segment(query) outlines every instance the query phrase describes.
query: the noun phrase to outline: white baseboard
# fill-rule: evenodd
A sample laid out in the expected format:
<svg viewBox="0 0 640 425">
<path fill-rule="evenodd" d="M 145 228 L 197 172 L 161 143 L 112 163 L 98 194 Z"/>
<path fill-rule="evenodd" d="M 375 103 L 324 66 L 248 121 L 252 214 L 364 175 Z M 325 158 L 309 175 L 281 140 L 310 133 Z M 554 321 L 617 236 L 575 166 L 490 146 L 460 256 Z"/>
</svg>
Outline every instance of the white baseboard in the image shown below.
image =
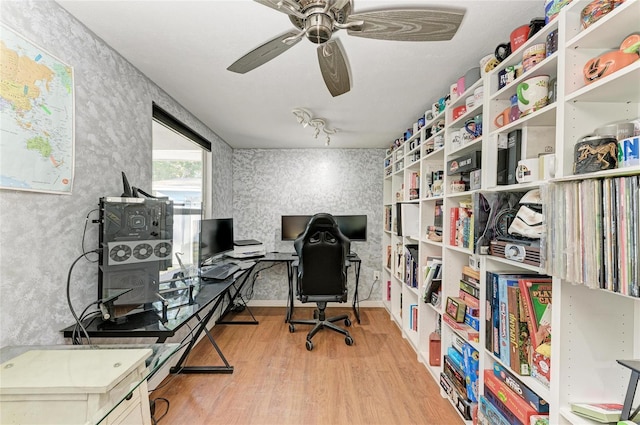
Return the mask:
<svg viewBox="0 0 640 425">
<path fill-rule="evenodd" d="M 288 301 L 284 300 L 250 300 L 248 304 L 249 307 L 286 307 Z M 367 300 L 359 303 L 361 308 L 372 307 L 384 307 L 382 301 Z M 306 305 L 295 299 L 294 307 L 307 307 L 311 304 L 307 303 Z M 351 306 L 351 301 L 343 304 L 343 306 Z M 334 303 L 329 304 L 332 305 L 337 306 L 340 304 Z"/>
</svg>

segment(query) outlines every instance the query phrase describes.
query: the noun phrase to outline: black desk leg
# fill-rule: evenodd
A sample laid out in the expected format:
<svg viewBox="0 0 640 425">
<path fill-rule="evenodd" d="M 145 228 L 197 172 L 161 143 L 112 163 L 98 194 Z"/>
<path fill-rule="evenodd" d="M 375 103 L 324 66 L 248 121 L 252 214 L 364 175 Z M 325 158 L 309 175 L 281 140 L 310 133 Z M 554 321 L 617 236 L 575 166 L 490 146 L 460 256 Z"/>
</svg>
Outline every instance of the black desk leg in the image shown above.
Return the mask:
<svg viewBox="0 0 640 425">
<path fill-rule="evenodd" d="M 359 309 L 358 291 L 360 274 L 361 263 L 356 261 L 355 266 L 355 276 L 356 278 L 355 283 L 355 287 L 353 301 L 353 310 L 358 323 L 361 324 Z"/>
<path fill-rule="evenodd" d="M 621 415 L 620 420 L 631 420 L 637 415 L 640 410 L 640 406 L 631 414 L 632 404 L 634 399 L 637 386 L 640 379 L 640 371 L 636 370 L 632 370 L 627 391 L 625 398 Z"/>
<path fill-rule="evenodd" d="M 254 325 L 258 325 L 259 323 L 251 311 L 241 294 L 241 291 L 246 283 L 251 273 L 246 273 L 243 278 L 242 282 L 240 284 L 236 289 L 235 283 L 232 285 L 235 290 L 232 296 L 231 292 L 226 293 L 229 299 L 229 303 L 219 318 L 216 322 L 216 324 L 221 324 Z M 253 320 L 251 321 L 234 321 L 224 320 L 225 316 L 233 310 L 234 306 L 234 301 L 239 298 L 242 302 L 242 305 L 247 309 Z"/>
<path fill-rule="evenodd" d="M 287 270 L 289 287 L 287 305 L 287 309 L 285 319 L 285 323 L 289 323 L 293 316 L 294 300 L 294 278 L 293 265 L 287 261 Z"/>
<path fill-rule="evenodd" d="M 202 321 L 198 315 L 196 316 L 200 322 L 200 324 L 196 332 L 193 336 L 188 346 L 175 366 L 170 369 L 170 373 L 233 373 L 233 366 L 230 365 L 206 327 L 208 323 L 220 304 L 224 296 L 220 296 Z M 182 366 L 182 365 L 198 339 L 203 330 L 205 332 L 214 348 L 223 362 L 225 366 Z"/>
</svg>

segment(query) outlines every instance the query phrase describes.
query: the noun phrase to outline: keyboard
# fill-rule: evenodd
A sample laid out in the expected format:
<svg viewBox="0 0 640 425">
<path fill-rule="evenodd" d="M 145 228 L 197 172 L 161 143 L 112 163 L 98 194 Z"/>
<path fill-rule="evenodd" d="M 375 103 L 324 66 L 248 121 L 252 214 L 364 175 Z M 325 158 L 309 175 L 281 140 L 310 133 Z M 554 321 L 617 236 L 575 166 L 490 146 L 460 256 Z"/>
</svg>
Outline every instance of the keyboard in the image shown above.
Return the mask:
<svg viewBox="0 0 640 425">
<path fill-rule="evenodd" d="M 237 271 L 241 269 L 238 265 L 231 263 L 222 263 L 224 264 L 215 265 L 205 270 L 201 271 L 200 277 L 210 279 L 223 280 L 234 274 Z"/>
</svg>

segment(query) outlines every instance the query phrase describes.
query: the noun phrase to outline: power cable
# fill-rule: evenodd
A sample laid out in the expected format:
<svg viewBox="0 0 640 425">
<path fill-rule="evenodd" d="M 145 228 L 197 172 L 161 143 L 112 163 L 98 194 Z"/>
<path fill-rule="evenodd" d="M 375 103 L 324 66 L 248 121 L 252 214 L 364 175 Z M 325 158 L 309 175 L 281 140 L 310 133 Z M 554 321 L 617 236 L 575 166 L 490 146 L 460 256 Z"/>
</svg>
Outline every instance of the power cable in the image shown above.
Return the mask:
<svg viewBox="0 0 640 425">
<path fill-rule="evenodd" d="M 92 251 L 89 252 L 85 251 L 85 239 L 87 230 L 87 226 L 89 221 L 89 216 L 90 216 L 92 212 L 99 211 L 98 207 L 88 212 L 85 218 L 84 229 L 83 228 L 81 247 L 81 251 L 86 254 L 83 254 L 87 260 L 88 261 L 94 263 L 96 262 L 100 259 L 91 260 L 85 256 L 89 253 Z"/>
<path fill-rule="evenodd" d="M 77 324 L 83 332 L 86 338 L 88 343 L 91 344 L 90 338 L 86 329 L 78 317 L 74 309 L 71 301 L 70 292 L 70 286 L 71 276 L 73 269 L 77 262 L 86 257 L 87 254 L 92 253 L 100 253 L 101 249 L 99 248 L 92 251 L 87 252 L 83 252 L 80 256 L 75 259 L 69 269 L 66 285 L 66 292 L 67 302 L 70 310 Z"/>
</svg>

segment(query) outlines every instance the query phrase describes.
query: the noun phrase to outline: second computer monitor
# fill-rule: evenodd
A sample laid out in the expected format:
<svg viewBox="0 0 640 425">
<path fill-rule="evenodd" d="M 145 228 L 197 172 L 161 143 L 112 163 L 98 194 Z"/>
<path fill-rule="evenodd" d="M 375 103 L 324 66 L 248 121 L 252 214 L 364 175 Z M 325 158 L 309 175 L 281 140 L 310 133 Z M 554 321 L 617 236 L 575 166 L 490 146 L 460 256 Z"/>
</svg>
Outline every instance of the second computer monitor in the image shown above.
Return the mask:
<svg viewBox="0 0 640 425">
<path fill-rule="evenodd" d="M 334 215 L 335 218 L 342 233 L 352 241 L 366 241 L 367 225 L 367 215 Z M 295 240 L 298 236 L 304 232 L 309 221 L 312 216 L 308 215 L 288 215 L 286 216 L 281 216 L 281 239 L 285 241 L 290 240 Z"/>
<path fill-rule="evenodd" d="M 223 219 L 202 219 L 200 225 L 200 234 L 199 249 L 200 247 L 199 261 L 200 265 L 210 262 L 211 259 L 226 252 L 232 251 L 234 247 L 233 222 L 233 218 L 225 218 Z"/>
</svg>

